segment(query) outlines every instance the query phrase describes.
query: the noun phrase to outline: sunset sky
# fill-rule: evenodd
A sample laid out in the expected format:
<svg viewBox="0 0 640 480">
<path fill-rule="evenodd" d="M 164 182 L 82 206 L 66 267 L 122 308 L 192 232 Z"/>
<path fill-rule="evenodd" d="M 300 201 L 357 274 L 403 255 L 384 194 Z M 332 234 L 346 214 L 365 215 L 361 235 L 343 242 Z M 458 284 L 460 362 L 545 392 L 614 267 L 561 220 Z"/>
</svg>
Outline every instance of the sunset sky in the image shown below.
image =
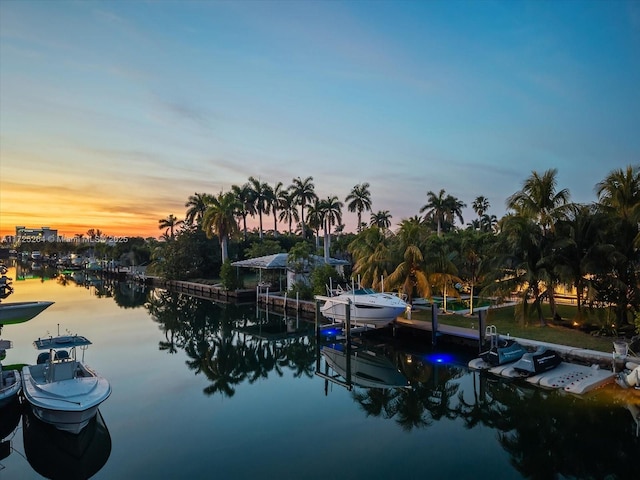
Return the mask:
<svg viewBox="0 0 640 480">
<path fill-rule="evenodd" d="M 318 196 L 336 195 L 343 201 L 355 184 L 369 181 L 374 211 L 390 210 L 394 224 L 419 213 L 429 191 L 445 190 L 470 205 L 479 194 L 491 200 L 490 214 L 504 215 L 506 198 L 518 190 L 533 170 L 558 169 L 558 188 L 568 188 L 575 202 L 595 202 L 594 186 L 614 169 L 640 164 L 640 1 L 307 1 L 20 1 L 0 1 L 0 235 L 14 234 L 16 225 L 57 228 L 61 234 L 83 233 L 95 227 L 110 235 L 160 236 L 157 220 L 171 214 L 184 219 L 184 203 L 193 192 L 219 193 L 254 176 L 273 185 L 280 180 L 287 187 L 294 177 L 313 177 Z M 347 231 L 355 231 L 356 215 L 343 210 Z M 476 215 L 467 207 L 464 217 L 466 224 Z"/>
</svg>

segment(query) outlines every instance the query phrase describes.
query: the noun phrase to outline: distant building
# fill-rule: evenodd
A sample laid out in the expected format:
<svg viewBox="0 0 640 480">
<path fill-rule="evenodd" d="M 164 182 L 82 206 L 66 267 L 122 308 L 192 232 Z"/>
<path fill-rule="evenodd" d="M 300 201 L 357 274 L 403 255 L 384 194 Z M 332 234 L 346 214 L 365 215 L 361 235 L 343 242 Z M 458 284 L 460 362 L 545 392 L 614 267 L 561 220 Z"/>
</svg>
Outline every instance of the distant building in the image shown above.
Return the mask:
<svg viewBox="0 0 640 480">
<path fill-rule="evenodd" d="M 52 229 L 48 226 L 44 226 L 38 229 L 27 228 L 24 226 L 16 226 L 16 236 L 15 240 L 18 242 L 56 242 L 58 239 L 58 233 L 57 229 Z"/>
</svg>

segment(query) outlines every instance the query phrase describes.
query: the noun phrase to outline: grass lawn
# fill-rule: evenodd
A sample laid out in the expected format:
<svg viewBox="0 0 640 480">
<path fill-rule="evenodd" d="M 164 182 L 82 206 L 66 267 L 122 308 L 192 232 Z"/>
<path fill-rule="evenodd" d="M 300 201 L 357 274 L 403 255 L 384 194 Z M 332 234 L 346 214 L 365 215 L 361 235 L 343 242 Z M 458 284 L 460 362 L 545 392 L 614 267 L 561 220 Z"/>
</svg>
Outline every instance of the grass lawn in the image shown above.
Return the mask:
<svg viewBox="0 0 640 480">
<path fill-rule="evenodd" d="M 548 326 L 540 326 L 536 316 L 529 319 L 528 325 L 524 325 L 516 321 L 514 315 L 515 307 L 512 306 L 489 310 L 486 319 L 486 325 L 495 325 L 499 334 L 540 341 L 605 352 L 613 352 L 613 341 L 618 337 L 593 335 L 574 328 L 559 325 L 552 322 L 548 305 L 544 305 L 543 311 Z M 470 316 L 455 314 L 439 314 L 438 319 L 439 323 L 453 325 L 468 328 L 478 329 L 478 315 Z M 575 306 L 567 305 L 558 305 L 558 313 L 564 319 L 571 319 L 575 317 L 577 310 Z M 430 321 L 431 315 L 429 310 L 412 311 L 412 318 L 421 320 Z M 591 321 L 597 321 L 602 318 L 605 313 L 601 311 L 590 314 Z"/>
</svg>

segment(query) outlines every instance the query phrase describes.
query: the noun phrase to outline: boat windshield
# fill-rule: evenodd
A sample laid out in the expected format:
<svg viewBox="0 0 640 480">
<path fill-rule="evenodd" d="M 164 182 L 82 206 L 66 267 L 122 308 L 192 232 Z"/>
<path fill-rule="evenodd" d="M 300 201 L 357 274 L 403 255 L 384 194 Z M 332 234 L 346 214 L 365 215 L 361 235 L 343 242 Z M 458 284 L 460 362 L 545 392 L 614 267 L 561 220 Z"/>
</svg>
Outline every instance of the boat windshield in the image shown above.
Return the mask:
<svg viewBox="0 0 640 480">
<path fill-rule="evenodd" d="M 377 293 L 373 290 L 374 289 L 369 288 L 361 288 L 353 291 L 353 294 L 356 295 L 368 295 Z"/>
</svg>

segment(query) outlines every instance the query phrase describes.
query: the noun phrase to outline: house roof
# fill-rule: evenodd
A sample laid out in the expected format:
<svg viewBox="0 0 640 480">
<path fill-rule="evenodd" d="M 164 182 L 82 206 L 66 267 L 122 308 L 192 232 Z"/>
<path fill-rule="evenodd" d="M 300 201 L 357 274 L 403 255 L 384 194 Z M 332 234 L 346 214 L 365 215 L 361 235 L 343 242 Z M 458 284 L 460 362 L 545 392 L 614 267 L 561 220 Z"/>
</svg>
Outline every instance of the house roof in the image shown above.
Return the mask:
<svg viewBox="0 0 640 480">
<path fill-rule="evenodd" d="M 288 253 L 281 253 L 233 262 L 232 266 L 248 268 L 269 269 L 287 269 L 290 263 L 288 260 Z M 348 265 L 349 261 L 329 258 L 327 262 L 331 266 Z M 313 255 L 311 257 L 312 263 L 317 264 L 321 264 L 325 262 L 325 258 L 321 256 Z"/>
</svg>

